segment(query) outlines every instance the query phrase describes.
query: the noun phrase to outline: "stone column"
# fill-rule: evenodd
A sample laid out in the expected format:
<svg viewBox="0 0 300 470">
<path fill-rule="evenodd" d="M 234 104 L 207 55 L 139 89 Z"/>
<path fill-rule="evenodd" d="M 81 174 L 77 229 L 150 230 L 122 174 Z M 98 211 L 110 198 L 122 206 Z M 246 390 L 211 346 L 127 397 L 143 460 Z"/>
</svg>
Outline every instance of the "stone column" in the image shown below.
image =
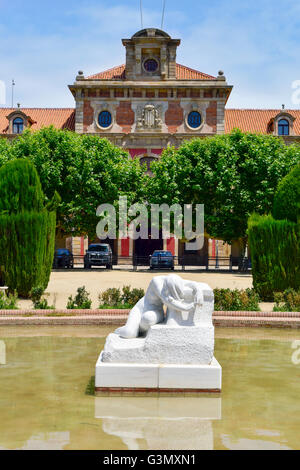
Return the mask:
<svg viewBox="0 0 300 470">
<path fill-rule="evenodd" d="M 224 100 L 218 100 L 217 103 L 217 126 L 216 130 L 217 134 L 224 134 L 225 130 L 225 104 Z"/>
<path fill-rule="evenodd" d="M 84 103 L 83 99 L 78 99 L 78 96 L 76 99 L 75 122 L 75 132 L 81 134 L 83 133 L 83 103 Z"/>
</svg>

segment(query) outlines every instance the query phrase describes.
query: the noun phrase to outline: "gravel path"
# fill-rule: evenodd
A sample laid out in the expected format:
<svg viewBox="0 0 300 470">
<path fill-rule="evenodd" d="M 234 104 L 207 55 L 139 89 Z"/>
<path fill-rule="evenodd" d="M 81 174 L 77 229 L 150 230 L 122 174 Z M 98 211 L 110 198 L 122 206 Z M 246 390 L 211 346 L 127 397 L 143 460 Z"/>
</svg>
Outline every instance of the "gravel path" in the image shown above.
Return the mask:
<svg viewBox="0 0 300 470">
<path fill-rule="evenodd" d="M 85 286 L 88 291 L 91 295 L 92 302 L 92 308 L 98 308 L 98 296 L 100 292 L 112 287 L 121 287 L 125 285 L 131 285 L 132 288 L 141 288 L 146 289 L 151 279 L 155 276 L 169 273 L 169 271 L 156 272 L 144 271 L 133 272 L 132 270 L 117 269 L 110 271 L 103 269 L 93 269 L 89 271 L 79 269 L 52 272 L 49 284 L 47 289 L 49 306 L 54 303 L 57 309 L 66 308 L 68 297 L 75 294 L 78 287 Z M 206 282 L 213 288 L 236 288 L 240 289 L 250 287 L 252 287 L 252 274 L 203 272 L 188 271 L 182 272 L 179 271 L 175 273 L 183 278 L 201 282 Z M 19 303 L 19 308 L 26 309 L 32 308 L 32 302 L 29 300 L 21 300 Z M 271 311 L 270 307 L 265 310 Z"/>
</svg>

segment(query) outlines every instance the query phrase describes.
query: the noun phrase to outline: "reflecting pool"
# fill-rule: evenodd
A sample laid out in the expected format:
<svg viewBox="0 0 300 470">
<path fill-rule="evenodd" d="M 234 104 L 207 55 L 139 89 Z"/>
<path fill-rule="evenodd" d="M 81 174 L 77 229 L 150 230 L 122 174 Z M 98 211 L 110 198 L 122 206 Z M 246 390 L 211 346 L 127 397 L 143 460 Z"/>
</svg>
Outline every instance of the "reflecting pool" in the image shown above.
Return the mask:
<svg viewBox="0 0 300 470">
<path fill-rule="evenodd" d="M 215 355 L 223 368 L 223 390 L 220 396 L 178 397 L 94 397 L 92 387 L 95 363 L 111 327 L 18 327 L 0 327 L 0 449 L 203 449 L 300 449 L 300 366 L 295 349 L 296 340 L 300 340 L 300 330 L 223 328 L 216 329 L 216 340 Z"/>
</svg>

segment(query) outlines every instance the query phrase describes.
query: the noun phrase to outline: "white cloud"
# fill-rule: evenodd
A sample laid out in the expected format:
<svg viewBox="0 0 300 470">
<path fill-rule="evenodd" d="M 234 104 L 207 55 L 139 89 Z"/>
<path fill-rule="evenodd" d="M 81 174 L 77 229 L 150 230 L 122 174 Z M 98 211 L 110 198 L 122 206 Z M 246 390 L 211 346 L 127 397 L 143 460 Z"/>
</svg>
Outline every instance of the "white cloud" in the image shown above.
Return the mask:
<svg viewBox="0 0 300 470">
<path fill-rule="evenodd" d="M 167 3 L 165 30 L 172 36 L 182 38 L 182 43 L 178 51 L 178 62 L 185 64 L 210 74 L 216 74 L 220 68 L 224 70 L 228 80 L 234 87 L 228 106 L 243 107 L 280 107 L 282 103 L 293 107 L 291 83 L 300 78 L 299 56 L 300 52 L 299 30 L 300 4 L 292 0 L 281 0 L 281 6 L 273 0 L 264 0 L 255 4 L 249 0 L 241 2 L 225 0 L 211 0 L 200 15 L 199 3 L 195 4 L 195 14 L 191 17 L 192 1 L 182 5 Z M 66 85 L 73 82 L 78 70 L 82 69 L 86 76 L 125 62 L 125 50 L 121 43 L 121 38 L 130 36 L 140 29 L 139 11 L 135 2 L 126 7 L 123 3 L 108 6 L 102 1 L 98 6 L 93 2 L 72 3 L 72 10 L 64 7 L 60 23 L 44 31 L 34 26 L 38 16 L 29 23 L 25 21 L 19 38 L 12 27 L 0 26 L 0 78 L 9 86 L 12 78 L 16 79 L 15 102 L 20 101 L 22 106 L 74 106 L 74 100 Z M 161 16 L 160 1 L 150 8 L 151 2 L 143 2 L 148 4 L 144 11 L 144 26 L 160 26 Z"/>
</svg>

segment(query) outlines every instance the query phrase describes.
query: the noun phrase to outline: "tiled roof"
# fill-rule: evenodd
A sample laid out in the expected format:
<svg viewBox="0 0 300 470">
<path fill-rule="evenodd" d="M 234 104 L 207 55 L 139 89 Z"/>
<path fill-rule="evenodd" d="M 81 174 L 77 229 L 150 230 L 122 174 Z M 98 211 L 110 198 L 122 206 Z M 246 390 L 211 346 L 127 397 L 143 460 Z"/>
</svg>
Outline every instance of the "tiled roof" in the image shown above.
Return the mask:
<svg viewBox="0 0 300 470">
<path fill-rule="evenodd" d="M 262 133 L 264 134 L 268 133 L 268 127 L 271 121 L 281 112 L 287 113 L 295 118 L 293 125 L 294 134 L 300 136 L 300 110 L 289 110 L 287 109 L 283 111 L 279 109 L 268 110 L 260 109 L 225 109 L 225 133 L 231 132 L 234 128 L 238 128 L 245 132 Z M 52 125 L 57 128 L 75 130 L 75 108 L 22 108 L 21 111 L 32 119 L 33 123 L 31 129 L 35 130 Z M 0 108 L 0 134 L 6 134 L 8 131 L 8 121 L 6 117 L 13 111 L 18 111 L 10 108 Z"/>
<path fill-rule="evenodd" d="M 31 118 L 34 122 L 31 127 L 31 129 L 36 130 L 52 125 L 57 128 L 62 129 L 66 129 L 75 130 L 75 112 L 74 108 L 21 108 L 20 111 Z M 8 131 L 8 121 L 6 117 L 13 111 L 18 111 L 18 109 L 4 108 L 0 108 L 0 134 L 7 133 Z"/>
<path fill-rule="evenodd" d="M 88 79 L 110 80 L 124 80 L 125 78 L 125 64 L 118 66 L 107 70 L 93 75 L 88 77 Z"/>
<path fill-rule="evenodd" d="M 176 64 L 176 78 L 179 80 L 214 80 L 217 78 L 194 69 L 184 66 L 185 65 Z"/>
<path fill-rule="evenodd" d="M 234 109 L 225 109 L 225 133 L 230 133 L 234 128 L 238 128 L 244 132 L 262 133 L 265 134 L 268 132 L 268 124 L 281 112 L 289 114 L 295 118 L 293 125 L 294 135 L 300 135 L 300 110 L 291 110 L 285 109 L 284 111 L 279 109 Z"/>
<path fill-rule="evenodd" d="M 213 80 L 216 78 L 212 76 L 193 69 L 180 64 L 176 64 L 176 78 L 179 80 Z M 126 80 L 125 73 L 125 64 L 121 65 L 88 77 L 88 79 L 111 80 Z"/>
</svg>

